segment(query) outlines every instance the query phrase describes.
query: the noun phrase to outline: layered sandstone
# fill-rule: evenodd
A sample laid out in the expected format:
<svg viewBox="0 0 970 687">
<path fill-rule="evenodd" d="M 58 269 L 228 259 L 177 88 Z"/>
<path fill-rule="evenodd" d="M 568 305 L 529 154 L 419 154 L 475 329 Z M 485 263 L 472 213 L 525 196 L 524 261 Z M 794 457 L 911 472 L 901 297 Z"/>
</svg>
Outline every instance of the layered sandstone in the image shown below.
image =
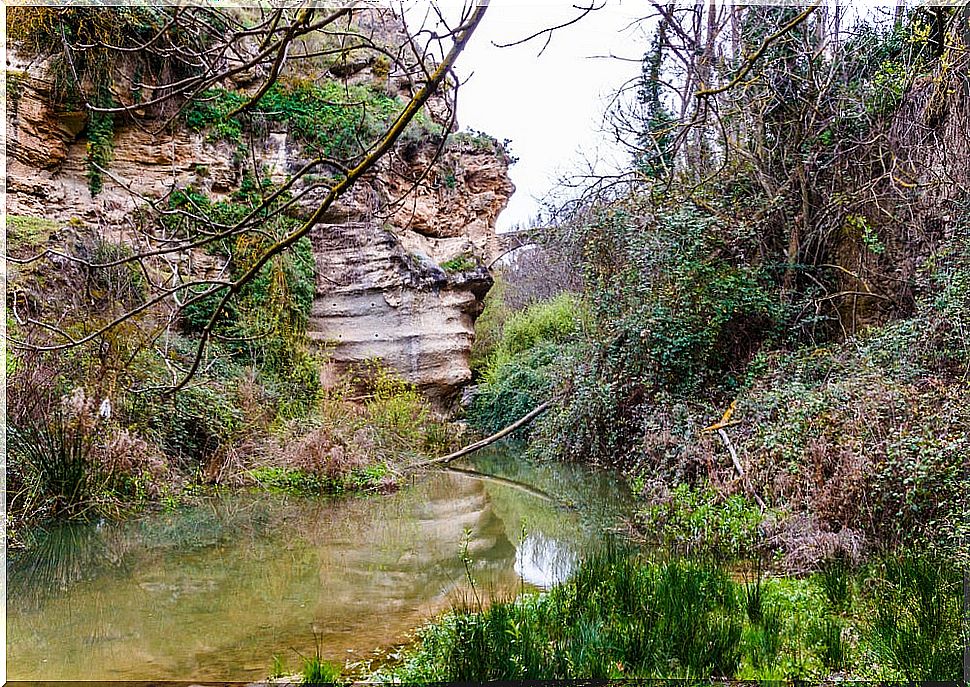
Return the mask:
<svg viewBox="0 0 970 687">
<path fill-rule="evenodd" d="M 469 359 L 474 323 L 492 279 L 484 267 L 499 251 L 494 224 L 514 189 L 507 175 L 508 160 L 500 146 L 483 137 L 450 136 L 442 156 L 433 160 L 442 138 L 411 141 L 383 159 L 376 172 L 341 198 L 311 235 L 317 264 L 317 291 L 308 333 L 330 356 L 322 378 L 328 383 L 352 365 L 376 358 L 383 360 L 445 405 L 470 378 Z M 239 188 L 243 172 L 231 144 L 208 141 L 204 135 L 181 128 L 164 132 L 152 118 L 117 123 L 109 172 L 102 192 L 93 198 L 88 189 L 84 113 L 61 111 L 52 105 L 51 86 L 41 65 L 19 63 L 8 54 L 18 91 L 8 110 L 7 214 L 37 216 L 77 225 L 79 220 L 93 230 L 124 237 L 130 214 L 146 202 L 190 185 L 218 200 Z M 273 180 L 281 181 L 305 164 L 303 148 L 283 125 L 275 125 L 253 145 L 257 162 Z M 316 208 L 321 196 L 307 192 L 293 212 L 305 218 Z M 389 85 L 389 89 L 406 90 L 405 83 Z M 354 73 L 351 78 L 371 78 Z"/>
</svg>

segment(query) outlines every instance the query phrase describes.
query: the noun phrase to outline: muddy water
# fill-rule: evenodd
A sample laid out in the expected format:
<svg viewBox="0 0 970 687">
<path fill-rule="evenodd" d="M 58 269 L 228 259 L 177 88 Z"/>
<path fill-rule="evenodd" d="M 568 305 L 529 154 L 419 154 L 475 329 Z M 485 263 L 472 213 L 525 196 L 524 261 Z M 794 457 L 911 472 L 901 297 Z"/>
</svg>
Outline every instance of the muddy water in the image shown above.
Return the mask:
<svg viewBox="0 0 970 687">
<path fill-rule="evenodd" d="M 278 654 L 292 670 L 318 649 L 323 657 L 341 664 L 406 639 L 409 632 L 461 598 L 506 596 L 522 589 L 548 586 L 563 578 L 584 551 L 593 546 L 628 501 L 624 489 L 605 473 L 563 464 L 530 464 L 505 448 L 483 454 L 457 471 L 431 474 L 389 496 L 324 500 L 273 494 L 233 494 L 207 500 L 204 504 L 121 524 L 96 524 L 58 528 L 41 537 L 29 555 L 11 556 L 8 562 L 7 677 L 13 680 L 243 680 L 265 678 Z"/>
</svg>

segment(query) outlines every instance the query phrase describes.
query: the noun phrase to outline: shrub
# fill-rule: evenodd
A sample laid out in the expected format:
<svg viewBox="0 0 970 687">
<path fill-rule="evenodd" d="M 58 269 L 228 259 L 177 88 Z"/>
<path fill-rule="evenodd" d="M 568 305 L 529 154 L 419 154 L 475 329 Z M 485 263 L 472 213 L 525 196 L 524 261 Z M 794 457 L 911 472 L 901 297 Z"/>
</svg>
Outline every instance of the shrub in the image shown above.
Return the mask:
<svg viewBox="0 0 970 687">
<path fill-rule="evenodd" d="M 950 534 L 956 514 L 966 502 L 966 489 L 970 482 L 970 466 L 965 459 L 970 449 L 966 433 L 955 430 L 970 422 L 960 386 L 899 381 L 888 371 L 872 365 L 855 345 L 774 357 L 770 370 L 740 396 L 737 413 L 751 429 L 744 431 L 741 448 L 748 457 L 749 472 L 756 489 L 776 503 L 786 505 L 790 510 L 810 513 L 828 533 L 857 530 L 876 542 L 892 544 L 941 541 Z"/>
<path fill-rule="evenodd" d="M 147 294 L 147 286 L 144 276 L 137 266 L 137 262 L 133 261 L 107 267 L 99 267 L 91 269 L 88 278 L 88 292 L 99 301 L 113 305 L 119 304 L 127 308 L 131 308 L 143 302 Z M 96 242 L 91 252 L 90 261 L 95 264 L 105 264 L 133 257 L 133 251 L 128 244 L 114 243 L 101 239 Z"/>
<path fill-rule="evenodd" d="M 59 222 L 40 217 L 7 215 L 6 232 L 7 245 L 9 250 L 21 250 L 34 249 L 46 244 L 51 234 L 59 228 Z"/>
<path fill-rule="evenodd" d="M 75 515 L 90 507 L 103 486 L 108 474 L 96 460 L 95 448 L 99 439 L 99 427 L 58 404 L 39 419 L 26 414 L 18 423 L 8 426 L 10 461 L 15 470 L 21 470 L 28 487 L 40 501 L 47 504 L 54 515 Z"/>
<path fill-rule="evenodd" d="M 405 682 L 453 681 L 601 679 L 627 677 L 688 677 L 696 679 L 735 675 L 741 656 L 741 626 L 733 583 L 723 571 L 684 561 L 650 564 L 631 557 L 624 552 L 608 548 L 584 561 L 569 580 L 543 596 L 526 596 L 514 601 L 495 603 L 486 610 L 459 605 L 441 621 L 422 630 L 420 647 L 394 676 Z"/>
<path fill-rule="evenodd" d="M 751 240 L 741 227 L 715 226 L 715 221 L 694 211 L 655 211 L 647 199 L 633 197 L 617 206 L 596 210 L 568 229 L 581 247 L 590 316 L 590 345 L 562 375 L 562 403 L 542 421 L 539 430 L 549 453 L 604 463 L 628 465 L 653 461 L 648 439 L 656 425 L 684 424 L 671 416 L 670 407 L 690 405 L 689 415 L 704 402 L 737 394 L 746 366 L 760 348 L 776 336 L 785 311 L 772 291 L 771 275 L 766 269 L 749 267 L 741 257 Z"/>
<path fill-rule="evenodd" d="M 501 339 L 503 326 L 511 311 L 505 302 L 504 294 L 509 285 L 500 271 L 494 275 L 493 284 L 486 295 L 484 301 L 484 309 L 475 322 L 475 329 L 470 360 L 470 367 L 475 377 L 480 377 L 487 368 L 489 359 L 493 354 Z"/>
<path fill-rule="evenodd" d="M 471 425 L 480 431 L 491 433 L 512 423 L 549 398 L 554 385 L 554 369 L 560 362 L 572 339 L 576 338 L 581 330 L 583 307 L 573 294 L 562 294 L 551 300 L 538 303 L 504 318 L 500 338 L 488 357 L 479 392 L 468 412 L 468 419 Z"/>
<path fill-rule="evenodd" d="M 496 350 L 497 365 L 501 365 L 503 359 L 527 351 L 540 343 L 565 343 L 577 335 L 582 328 L 583 307 L 574 294 L 563 293 L 550 300 L 534 304 L 522 311 L 511 314 L 505 321 L 502 330 L 502 338 Z"/>
<path fill-rule="evenodd" d="M 331 80 L 320 82 L 291 79 L 277 81 L 263 96 L 254 109 L 263 121 L 286 122 L 291 132 L 310 152 L 338 160 L 352 159 L 360 155 L 385 129 L 404 106 L 402 101 L 371 85 L 349 85 Z M 248 99 L 243 93 L 222 89 L 213 89 L 203 93 L 184 110 L 183 115 L 189 128 L 198 131 L 207 130 L 210 138 L 238 142 L 242 140 L 243 126 L 241 114 L 231 119 L 227 116 Z M 426 116 L 418 116 L 410 125 L 406 138 L 432 133 L 435 128 Z"/>
<path fill-rule="evenodd" d="M 477 261 L 471 256 L 463 254 L 441 263 L 440 266 L 445 272 L 450 274 L 463 272 L 475 269 L 478 265 Z"/>
<path fill-rule="evenodd" d="M 687 555 L 716 555 L 720 557 L 736 558 L 748 555 L 759 547 L 759 526 L 765 517 L 755 504 L 739 494 L 724 496 L 711 487 L 693 488 L 687 484 L 678 484 L 665 496 L 655 497 L 652 502 L 637 513 L 637 528 L 652 540 L 668 549 Z"/>
<path fill-rule="evenodd" d="M 140 394 L 129 400 L 129 414 L 140 430 L 157 441 L 167 455 L 175 459 L 177 465 L 184 469 L 197 469 L 218 449 L 230 441 L 242 418 L 241 412 L 227 392 L 211 380 L 207 380 L 207 384 L 196 383 L 178 392 L 170 398 L 154 397 L 148 394 Z"/>
<path fill-rule="evenodd" d="M 562 346 L 552 343 L 542 343 L 532 349 L 506 359 L 489 370 L 467 412 L 467 418 L 471 426 L 483 433 L 490 434 L 513 423 L 549 398 L 554 387 L 551 369 L 560 362 L 563 352 Z"/>
</svg>

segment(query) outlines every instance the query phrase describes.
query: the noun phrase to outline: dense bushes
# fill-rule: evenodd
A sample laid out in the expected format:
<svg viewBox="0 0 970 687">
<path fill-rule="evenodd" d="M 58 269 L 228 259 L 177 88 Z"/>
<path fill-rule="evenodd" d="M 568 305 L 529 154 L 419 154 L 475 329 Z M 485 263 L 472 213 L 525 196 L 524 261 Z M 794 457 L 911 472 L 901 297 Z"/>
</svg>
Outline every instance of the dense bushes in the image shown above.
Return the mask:
<svg viewBox="0 0 970 687">
<path fill-rule="evenodd" d="M 556 229 L 581 246 L 589 324 L 579 344 L 546 355 L 540 347 L 502 367 L 504 375 L 486 376 L 481 407 L 527 409 L 540 392 L 562 400 L 535 425 L 532 446 L 539 455 L 617 465 L 650 484 L 687 482 L 702 491 L 710 487 L 725 496 L 744 490 L 746 499 L 762 498 L 775 512 L 767 536 L 783 554 L 783 566 L 804 569 L 835 553 L 856 557 L 869 547 L 929 541 L 954 552 L 967 529 L 958 523 L 970 507 L 970 446 L 962 429 L 969 421 L 965 407 L 970 301 L 970 253 L 965 205 L 957 205 L 956 221 L 914 272 L 915 310 L 906 318 L 867 328 L 845 341 L 821 345 L 804 336 L 804 306 L 785 271 L 751 258 L 763 249 L 741 223 L 721 225 L 702 210 L 661 211 L 649 197 L 633 194 Z M 702 429 L 714 423 L 734 400 L 729 445 Z M 729 450 L 737 450 L 748 474 L 741 481 L 733 471 Z M 685 538 L 690 546 L 708 547 L 707 535 L 692 533 Z M 653 509 L 652 514 L 679 527 L 677 513 Z M 643 493 L 653 500 L 656 489 Z"/>
<path fill-rule="evenodd" d="M 554 386 L 554 370 L 571 348 L 581 331 L 584 307 L 576 297 L 570 294 L 562 294 L 549 301 L 537 303 L 522 311 L 506 316 L 501 324 L 501 334 L 492 350 L 485 355 L 484 370 L 477 394 L 468 413 L 469 422 L 479 431 L 491 433 L 512 423 L 549 398 Z M 490 302 L 489 308 L 502 308 L 501 300 Z M 490 323 L 491 313 L 485 313 L 486 323 Z"/>
<path fill-rule="evenodd" d="M 544 419 L 538 431 L 546 453 L 608 464 L 635 465 L 640 459 L 638 444 L 651 429 L 662 430 L 672 406 L 702 403 L 705 398 L 722 398 L 740 386 L 747 363 L 762 346 L 776 337 L 783 310 L 779 300 L 772 296 L 768 273 L 745 265 L 739 254 L 746 239 L 742 232 L 731 242 L 726 237 L 740 229 L 716 226 L 701 213 L 687 211 L 654 213 L 647 199 L 633 199 L 614 208 L 605 208 L 573 226 L 563 229 L 582 244 L 586 295 L 591 310 L 588 348 L 572 358 L 565 358 L 559 376 L 563 381 L 564 402 Z"/>
</svg>

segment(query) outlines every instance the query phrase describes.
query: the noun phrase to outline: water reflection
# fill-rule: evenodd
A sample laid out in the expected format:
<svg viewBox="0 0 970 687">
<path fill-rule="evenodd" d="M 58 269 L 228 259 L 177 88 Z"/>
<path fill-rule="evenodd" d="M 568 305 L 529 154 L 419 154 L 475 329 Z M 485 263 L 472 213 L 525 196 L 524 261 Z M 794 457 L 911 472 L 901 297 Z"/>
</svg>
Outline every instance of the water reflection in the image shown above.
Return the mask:
<svg viewBox="0 0 970 687">
<path fill-rule="evenodd" d="M 516 574 L 528 584 L 545 589 L 564 581 L 572 571 L 578 562 L 578 556 L 574 550 L 555 539 L 548 538 L 538 532 L 527 536 L 520 544 L 516 553 L 514 569 Z"/>
<path fill-rule="evenodd" d="M 298 654 L 311 655 L 318 645 L 324 657 L 339 661 L 397 641 L 470 589 L 459 551 L 465 542 L 478 595 L 507 595 L 527 584 L 546 588 L 566 575 L 582 550 L 595 540 L 601 516 L 622 500 L 619 489 L 604 476 L 568 466 L 528 466 L 498 451 L 463 466 L 503 478 L 491 481 L 468 474 L 438 473 L 388 497 L 326 501 L 265 494 L 223 496 L 196 507 L 120 525 L 62 527 L 47 534 L 29 554 L 11 558 L 8 564 L 8 676 L 12 679 L 206 679 L 241 680 L 265 677 L 275 653 L 287 656 L 295 669 Z M 501 481 L 514 479 L 550 495 L 551 501 Z M 566 510 L 559 505 L 565 498 L 579 507 Z"/>
</svg>

